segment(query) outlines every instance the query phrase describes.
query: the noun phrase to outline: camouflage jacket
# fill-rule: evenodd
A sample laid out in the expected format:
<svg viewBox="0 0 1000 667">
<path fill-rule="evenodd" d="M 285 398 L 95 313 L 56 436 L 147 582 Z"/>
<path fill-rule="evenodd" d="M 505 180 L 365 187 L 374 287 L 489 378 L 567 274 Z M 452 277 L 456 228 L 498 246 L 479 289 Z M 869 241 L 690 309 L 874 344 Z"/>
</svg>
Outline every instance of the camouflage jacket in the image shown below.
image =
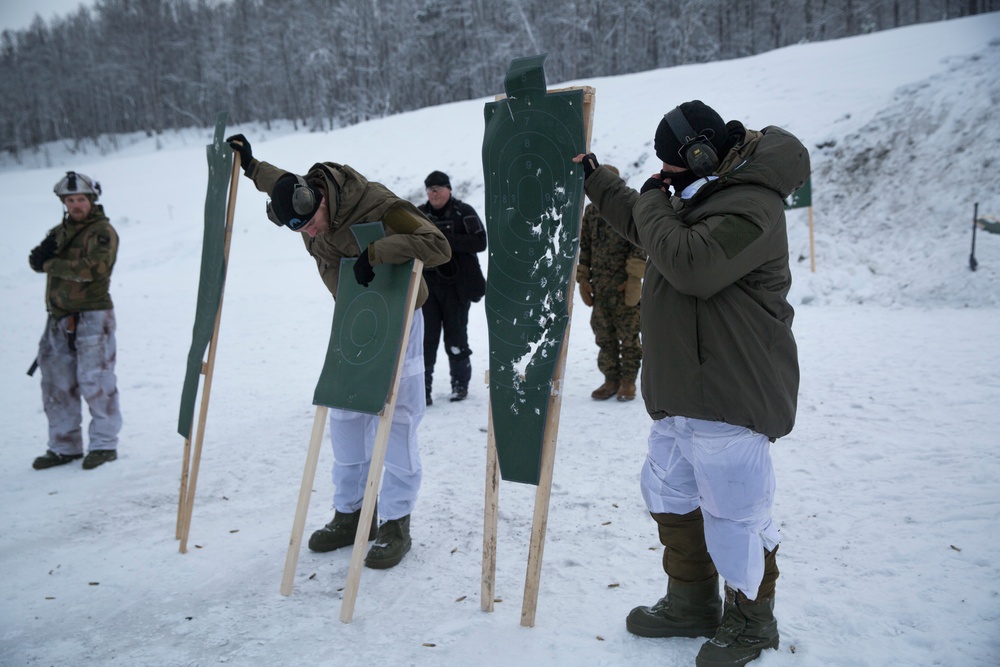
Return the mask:
<svg viewBox="0 0 1000 667">
<path fill-rule="evenodd" d="M 579 264 L 590 268 L 590 282 L 596 292 L 605 293 L 618 292 L 618 287 L 627 281 L 626 264 L 628 259 L 635 258 L 645 262 L 646 254 L 643 249 L 633 244 L 622 236 L 603 220 L 597 207 L 592 203 L 585 208 L 580 231 L 580 249 Z"/>
<path fill-rule="evenodd" d="M 49 234 L 55 233 L 56 243 L 56 256 L 44 264 L 44 271 L 47 275 L 46 306 L 49 313 L 57 319 L 74 312 L 112 309 L 113 305 L 109 290 L 110 280 L 117 254 L 119 237 L 107 218 L 101 205 L 94 204 L 89 216 L 82 222 L 76 222 L 66 215 L 60 225 L 50 230 Z"/>
</svg>

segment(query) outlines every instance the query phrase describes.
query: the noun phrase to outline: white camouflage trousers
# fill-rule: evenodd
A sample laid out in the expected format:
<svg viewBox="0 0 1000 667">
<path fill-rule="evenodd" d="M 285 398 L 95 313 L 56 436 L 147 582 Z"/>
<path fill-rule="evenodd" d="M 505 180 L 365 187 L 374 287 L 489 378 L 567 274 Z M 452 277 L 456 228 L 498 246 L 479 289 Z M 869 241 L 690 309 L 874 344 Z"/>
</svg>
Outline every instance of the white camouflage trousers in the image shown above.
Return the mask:
<svg viewBox="0 0 1000 667">
<path fill-rule="evenodd" d="M 56 320 L 49 315 L 39 346 L 38 362 L 40 371 L 43 403 L 49 426 L 48 449 L 62 455 L 75 455 L 84 453 L 81 396 L 89 407 L 91 420 L 88 430 L 89 450 L 113 450 L 117 448 L 122 421 L 115 373 L 116 353 L 116 322 L 113 309 L 82 312 L 76 325 L 75 351 L 70 347 L 67 329 L 70 323 L 70 316 Z"/>
<path fill-rule="evenodd" d="M 417 308 L 412 322 L 386 454 L 378 501 L 378 512 L 380 517 L 387 520 L 398 519 L 410 514 L 415 506 L 422 477 L 422 469 L 418 448 L 417 429 L 426 411 L 424 378 L 423 339 L 423 316 L 421 310 Z M 334 455 L 332 476 L 335 488 L 333 499 L 334 508 L 341 513 L 351 513 L 361 509 L 379 422 L 379 416 L 339 409 L 331 409 L 329 417 L 330 438 Z"/>
<path fill-rule="evenodd" d="M 771 552 L 780 542 L 780 533 L 771 516 L 775 489 L 775 480 L 768 437 L 748 429 L 719 422 L 679 417 L 666 417 L 653 423 L 648 440 L 648 453 L 641 472 L 641 490 L 650 513 L 688 514 L 701 506 L 708 550 L 718 571 L 731 588 L 740 590 L 751 600 L 755 600 L 764 572 L 764 548 Z"/>
</svg>

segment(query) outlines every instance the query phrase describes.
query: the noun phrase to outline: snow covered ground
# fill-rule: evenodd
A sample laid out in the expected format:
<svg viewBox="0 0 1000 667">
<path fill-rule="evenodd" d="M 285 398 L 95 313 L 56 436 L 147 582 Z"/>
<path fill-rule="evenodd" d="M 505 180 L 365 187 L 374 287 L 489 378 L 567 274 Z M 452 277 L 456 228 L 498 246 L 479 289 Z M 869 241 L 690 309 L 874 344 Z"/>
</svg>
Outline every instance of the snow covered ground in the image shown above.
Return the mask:
<svg viewBox="0 0 1000 667">
<path fill-rule="evenodd" d="M 242 178 L 208 422 L 188 554 L 179 555 L 174 534 L 183 441 L 176 433 L 177 412 L 197 290 L 209 130 L 189 130 L 156 138 L 122 137 L 76 154 L 55 144 L 16 163 L 0 159 L 0 198 L 7 242 L 0 246 L 0 389 L 7 463 L 0 472 L 0 665 L 79 665 L 559 665 L 692 664 L 700 640 L 645 640 L 627 634 L 623 617 L 636 604 L 652 604 L 665 590 L 655 529 L 637 488 L 649 422 L 641 403 L 594 403 L 588 393 L 601 382 L 586 307 L 575 303 L 536 626 L 519 625 L 535 487 L 501 483 L 496 611 L 479 610 L 487 408 L 485 388 L 475 384 L 466 403 L 434 402 L 420 430 L 425 482 L 413 521 L 414 550 L 392 571 L 364 571 L 352 624 L 338 621 L 350 553 L 301 554 L 292 596 L 278 592 L 314 411 L 310 401 L 322 362 L 333 304 L 294 234 L 275 229 L 263 215 L 265 197 Z M 1000 344 L 1000 235 L 977 234 L 978 272 L 968 270 L 973 203 L 986 215 L 1000 216 L 1000 122 L 1000 14 L 988 15 L 791 48 L 738 60 L 549 86 L 591 84 L 598 92 L 592 149 L 637 185 L 658 168 L 650 143 L 661 114 L 683 100 L 699 98 L 750 127 L 778 124 L 798 134 L 812 151 L 816 272 L 810 272 L 807 210 L 788 212 L 802 381 L 796 429 L 772 448 L 779 482 L 775 513 L 783 532 L 776 608 L 783 644 L 754 663 L 766 666 L 997 665 L 1000 661 Z M 70 168 L 102 181 L 103 202 L 122 239 L 112 287 L 119 324 L 119 382 L 125 419 L 119 461 L 88 472 L 75 465 L 33 472 L 30 460 L 44 451 L 46 426 L 36 378 L 25 377 L 44 323 L 42 278 L 27 268 L 26 256 L 61 215 L 50 188 Z M 456 194 L 483 213 L 481 152 L 483 99 L 426 109 L 324 134 L 294 133 L 289 126 L 240 126 L 261 158 L 300 172 L 320 158 L 347 163 L 416 202 L 423 201 L 422 177 L 435 168 L 450 173 Z M 329 520 L 331 452 L 323 446 L 306 532 Z M 473 306 L 470 328 L 476 377 L 486 368 L 487 338 L 482 303 Z"/>
</svg>

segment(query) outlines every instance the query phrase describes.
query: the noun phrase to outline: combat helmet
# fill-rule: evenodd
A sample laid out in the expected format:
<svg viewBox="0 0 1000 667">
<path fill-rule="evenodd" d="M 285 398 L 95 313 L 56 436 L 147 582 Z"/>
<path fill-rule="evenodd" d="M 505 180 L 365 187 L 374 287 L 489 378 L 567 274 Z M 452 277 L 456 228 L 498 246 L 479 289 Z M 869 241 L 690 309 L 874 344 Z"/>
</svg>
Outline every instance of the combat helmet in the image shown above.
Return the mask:
<svg viewBox="0 0 1000 667">
<path fill-rule="evenodd" d="M 84 194 L 88 196 L 92 202 L 96 202 L 102 191 L 99 182 L 93 181 L 89 176 L 72 171 L 68 171 L 64 177 L 56 183 L 53 189 L 55 194 L 62 200 L 66 196 L 74 194 Z"/>
</svg>

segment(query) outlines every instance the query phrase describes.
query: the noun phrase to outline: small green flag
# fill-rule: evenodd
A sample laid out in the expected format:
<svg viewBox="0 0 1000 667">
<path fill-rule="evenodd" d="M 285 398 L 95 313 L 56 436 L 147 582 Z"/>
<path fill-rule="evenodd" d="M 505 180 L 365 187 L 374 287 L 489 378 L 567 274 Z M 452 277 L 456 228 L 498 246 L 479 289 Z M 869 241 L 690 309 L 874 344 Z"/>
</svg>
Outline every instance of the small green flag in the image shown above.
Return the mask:
<svg viewBox="0 0 1000 667">
<path fill-rule="evenodd" d="M 790 195 L 786 200 L 786 208 L 792 209 L 812 206 L 811 197 L 811 177 L 797 190 Z"/>
</svg>

